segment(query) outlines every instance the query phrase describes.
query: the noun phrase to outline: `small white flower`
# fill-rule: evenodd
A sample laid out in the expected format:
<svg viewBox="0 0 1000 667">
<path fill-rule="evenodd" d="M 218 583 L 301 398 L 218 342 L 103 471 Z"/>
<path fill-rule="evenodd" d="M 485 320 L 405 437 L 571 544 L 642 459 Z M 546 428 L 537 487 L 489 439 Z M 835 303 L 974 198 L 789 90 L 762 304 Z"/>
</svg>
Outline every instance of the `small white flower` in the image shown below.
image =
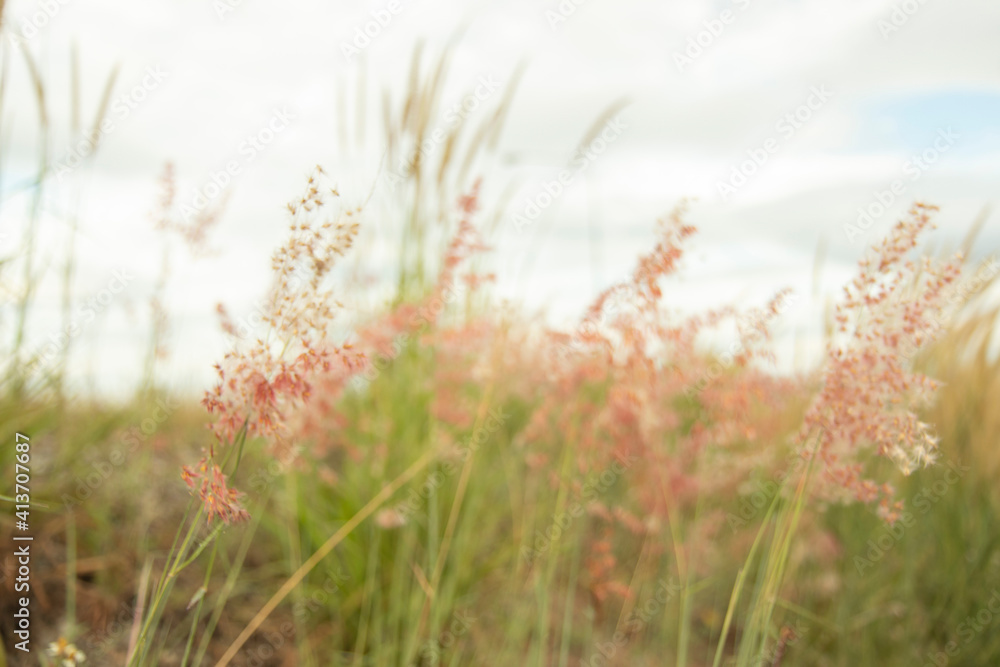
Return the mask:
<svg viewBox="0 0 1000 667">
<path fill-rule="evenodd" d="M 73 644 L 69 643 L 65 638 L 60 637 L 57 642 L 51 642 L 47 648 L 47 652 L 50 656 L 61 659 L 58 664 L 62 667 L 76 667 L 86 661 L 86 655 Z"/>
</svg>

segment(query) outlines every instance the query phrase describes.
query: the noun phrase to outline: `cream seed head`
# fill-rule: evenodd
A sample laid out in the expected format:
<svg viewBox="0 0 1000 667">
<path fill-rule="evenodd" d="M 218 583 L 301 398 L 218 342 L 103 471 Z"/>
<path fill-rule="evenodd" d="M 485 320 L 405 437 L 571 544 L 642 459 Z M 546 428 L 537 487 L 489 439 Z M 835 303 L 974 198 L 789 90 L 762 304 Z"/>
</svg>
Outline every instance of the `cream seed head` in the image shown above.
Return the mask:
<svg viewBox="0 0 1000 667">
<path fill-rule="evenodd" d="M 305 193 L 287 206 L 291 219 L 289 240 L 272 255 L 271 267 L 275 277 L 267 308 L 261 319 L 270 329 L 248 347 L 228 353 L 217 367 L 218 384 L 206 393 L 202 402 L 214 419 L 210 426 L 220 444 L 229 446 L 246 423 L 247 436 L 264 436 L 274 452 L 289 449 L 290 419 L 312 394 L 311 385 L 316 375 L 329 369 L 331 359 L 338 356 L 348 367 L 356 364 L 349 353 L 330 342 L 330 327 L 337 314 L 331 305 L 337 303 L 330 288 L 324 287 L 325 280 L 341 257 L 352 247 L 359 230 L 359 222 L 341 219 L 352 211 L 325 210 L 325 191 L 339 198 L 336 188 L 321 190 L 316 184 L 326 176 L 318 167 L 309 178 Z M 192 491 L 198 493 L 210 518 L 218 517 L 227 522 L 243 520 L 247 515 L 238 502 L 239 493 L 228 487 L 225 477 L 209 456 L 195 469 L 185 468 L 183 478 Z M 325 218 L 315 219 L 324 210 Z"/>
</svg>

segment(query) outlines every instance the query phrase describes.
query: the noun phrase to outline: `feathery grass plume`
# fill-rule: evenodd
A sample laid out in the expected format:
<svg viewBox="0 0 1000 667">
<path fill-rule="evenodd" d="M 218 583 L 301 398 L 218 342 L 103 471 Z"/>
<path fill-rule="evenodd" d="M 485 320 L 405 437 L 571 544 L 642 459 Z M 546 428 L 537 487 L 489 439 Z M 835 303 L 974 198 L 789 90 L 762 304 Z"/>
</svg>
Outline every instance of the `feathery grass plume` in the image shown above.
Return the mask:
<svg viewBox="0 0 1000 667">
<path fill-rule="evenodd" d="M 976 462 L 975 471 L 979 478 L 990 483 L 1000 475 L 1000 451 L 996 446 L 996 433 L 1000 432 L 1000 412 L 994 408 L 1000 401 L 1000 356 L 996 353 L 998 341 L 997 335 L 1000 306 L 992 302 L 984 293 L 994 294 L 1000 272 L 1000 263 L 993 257 L 980 263 L 977 269 L 955 286 L 949 299 L 955 310 L 945 323 L 947 328 L 921 353 L 914 356 L 914 363 L 922 370 L 938 378 L 947 390 L 940 391 L 929 413 L 927 421 L 942 426 L 942 441 L 953 445 L 947 456 L 965 462 L 971 460 Z"/>
<path fill-rule="evenodd" d="M 947 309 L 948 288 L 961 276 L 962 254 L 946 261 L 924 257 L 920 262 L 909 257 L 921 234 L 933 226 L 930 218 L 937 207 L 917 203 L 876 248 L 874 253 L 859 261 L 859 273 L 845 289 L 845 300 L 836 307 L 837 334 L 829 343 L 821 390 L 807 412 L 798 440 L 802 445 L 811 441 L 824 464 L 825 491 L 831 496 L 879 503 L 879 515 L 891 522 L 898 518 L 902 504 L 894 499 L 892 485 L 864 478 L 864 451 L 874 448 L 876 454 L 893 460 L 905 476 L 916 468 L 936 461 L 938 440 L 913 410 L 927 404 L 938 383 L 913 370 L 907 351 L 913 346 L 918 348 L 931 339 Z"/>
<path fill-rule="evenodd" d="M 938 440 L 914 410 L 927 405 L 937 383 L 914 370 L 909 352 L 932 340 L 950 305 L 946 302 L 952 285 L 961 275 L 963 254 L 944 260 L 910 258 L 921 234 L 932 226 L 930 218 L 936 207 L 918 203 L 859 264 L 859 273 L 845 288 L 845 297 L 835 310 L 836 333 L 829 339 L 821 385 L 794 440 L 810 463 L 795 476 L 793 486 L 785 486 L 790 501 L 775 512 L 774 532 L 758 564 L 754 563 L 758 544 L 768 524 L 762 526 L 736 583 L 713 664 L 719 664 L 729 626 L 748 568 L 758 569 L 764 576 L 753 589 L 749 614 L 738 643 L 738 663 L 744 664 L 765 652 L 776 608 L 788 575 L 793 542 L 802 538 L 798 530 L 810 494 L 846 502 L 878 503 L 878 516 L 891 526 L 904 515 L 902 502 L 895 499 L 893 486 L 866 478 L 867 453 L 874 448 L 875 454 L 891 459 L 907 477 L 917 467 L 930 465 L 936 458 Z M 811 474 L 818 454 L 823 475 L 816 485 Z"/>
<path fill-rule="evenodd" d="M 469 192 L 458 198 L 456 230 L 444 250 L 437 276 L 423 297 L 414 302 L 397 303 L 382 316 L 357 328 L 352 343 L 358 365 L 347 367 L 335 365 L 316 375 L 317 398 L 309 408 L 299 412 L 296 433 L 302 439 L 309 440 L 319 455 L 346 443 L 338 434 L 343 424 L 343 417 L 336 405 L 351 379 L 372 381 L 407 349 L 416 345 L 442 355 L 437 361 L 430 381 L 435 388 L 432 413 L 445 422 L 468 425 L 474 417 L 475 406 L 457 398 L 454 387 L 445 382 L 449 359 L 461 357 L 463 362 L 455 368 L 456 385 L 468 379 L 468 365 L 483 344 L 485 332 L 489 327 L 486 322 L 471 321 L 464 325 L 460 321 L 445 327 L 442 321 L 447 310 L 459 305 L 459 294 L 470 293 L 492 278 L 461 269 L 472 257 L 489 249 L 473 222 L 479 203 L 479 186 L 477 182 Z"/>
<path fill-rule="evenodd" d="M 288 419 L 311 397 L 312 383 L 317 373 L 328 372 L 337 361 L 352 373 L 362 367 L 363 356 L 353 350 L 349 344 L 337 345 L 332 342 L 330 329 L 339 306 L 332 289 L 324 286 L 324 281 L 339 259 L 351 247 L 358 232 L 360 207 L 349 208 L 341 204 L 336 188 L 329 187 L 325 173 L 317 166 L 302 196 L 288 205 L 291 217 L 290 238 L 272 257 L 274 280 L 263 318 L 267 330 L 245 349 L 239 347 L 226 354 L 222 362 L 216 365 L 219 380 L 214 389 L 206 392 L 202 403 L 215 418 L 210 427 L 220 444 L 232 444 L 245 423 L 247 437 L 262 436 L 268 441 L 271 453 L 276 456 L 289 456 L 290 451 Z"/>
<path fill-rule="evenodd" d="M 555 486 L 568 483 L 572 497 L 585 505 L 587 514 L 610 532 L 606 538 L 583 537 L 597 556 L 586 564 L 591 596 L 604 602 L 610 594 L 626 595 L 625 574 L 613 565 L 631 560 L 620 548 L 638 537 L 656 537 L 664 526 L 670 526 L 674 552 L 683 551 L 699 573 L 708 575 L 721 556 L 716 535 L 725 524 L 724 511 L 698 511 L 706 498 L 729 497 L 769 455 L 766 443 L 784 438 L 791 420 L 778 417 L 786 413 L 797 382 L 769 376 L 750 362 L 770 359 L 769 327 L 789 297 L 787 291 L 780 292 L 763 308 L 740 315 L 735 308 L 725 307 L 679 319 L 665 304 L 663 280 L 678 271 L 686 243 L 696 230 L 684 222 L 685 203 L 659 222 L 657 245 L 639 260 L 629 280 L 606 289 L 588 308 L 578 329 L 570 334 L 549 330 L 538 407 L 532 414 L 523 438 L 535 457 L 529 467 L 550 467 L 552 458 L 572 451 L 572 469 L 552 475 Z M 697 348 L 700 334 L 735 319 L 740 342 L 723 365 Z M 662 553 L 667 543 L 659 538 L 650 540 L 650 553 Z"/>
</svg>

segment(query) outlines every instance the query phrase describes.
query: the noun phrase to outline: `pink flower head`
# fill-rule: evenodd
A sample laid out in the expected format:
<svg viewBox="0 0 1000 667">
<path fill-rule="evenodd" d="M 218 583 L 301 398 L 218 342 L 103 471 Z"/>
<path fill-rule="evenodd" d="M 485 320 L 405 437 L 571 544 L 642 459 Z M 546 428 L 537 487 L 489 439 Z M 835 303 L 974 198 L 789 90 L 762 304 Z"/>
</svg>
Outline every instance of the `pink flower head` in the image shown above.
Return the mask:
<svg viewBox="0 0 1000 667">
<path fill-rule="evenodd" d="M 217 516 L 226 524 L 230 524 L 248 520 L 250 516 L 240 502 L 242 493 L 228 486 L 226 478 L 220 467 L 207 457 L 203 457 L 195 468 L 184 466 L 182 470 L 182 478 L 192 491 L 197 490 L 209 523 Z"/>
<path fill-rule="evenodd" d="M 913 409 L 929 401 L 937 383 L 912 369 L 907 351 L 928 343 L 944 318 L 949 287 L 961 273 L 961 255 L 947 261 L 906 259 L 921 233 L 931 226 L 930 214 L 937 208 L 918 203 L 875 249 L 875 253 L 861 261 L 859 274 L 845 289 L 845 300 L 836 309 L 837 336 L 829 345 L 822 389 L 806 416 L 798 442 L 811 441 L 825 466 L 826 479 L 864 502 L 879 501 L 882 516 L 893 517 L 899 506 L 891 500 L 892 487 L 863 479 L 860 451 L 868 448 L 895 461 L 904 475 L 936 461 L 937 440 L 926 423 L 921 422 Z"/>
</svg>

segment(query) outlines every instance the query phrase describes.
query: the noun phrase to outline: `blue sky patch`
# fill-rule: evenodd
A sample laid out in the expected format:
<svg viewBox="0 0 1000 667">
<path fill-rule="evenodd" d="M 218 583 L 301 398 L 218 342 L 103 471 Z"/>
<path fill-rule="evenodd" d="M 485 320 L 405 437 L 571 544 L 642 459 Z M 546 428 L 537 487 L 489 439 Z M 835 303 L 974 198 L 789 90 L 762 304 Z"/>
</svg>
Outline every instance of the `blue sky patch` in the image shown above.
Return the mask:
<svg viewBox="0 0 1000 667">
<path fill-rule="evenodd" d="M 1000 152 L 1000 91 L 943 91 L 917 94 L 884 96 L 863 102 L 859 110 L 860 126 L 855 149 L 864 152 L 898 151 L 903 152 L 919 152 L 932 145 L 940 130 L 950 127 L 960 136 L 950 151 L 951 156 L 971 158 Z"/>
</svg>

